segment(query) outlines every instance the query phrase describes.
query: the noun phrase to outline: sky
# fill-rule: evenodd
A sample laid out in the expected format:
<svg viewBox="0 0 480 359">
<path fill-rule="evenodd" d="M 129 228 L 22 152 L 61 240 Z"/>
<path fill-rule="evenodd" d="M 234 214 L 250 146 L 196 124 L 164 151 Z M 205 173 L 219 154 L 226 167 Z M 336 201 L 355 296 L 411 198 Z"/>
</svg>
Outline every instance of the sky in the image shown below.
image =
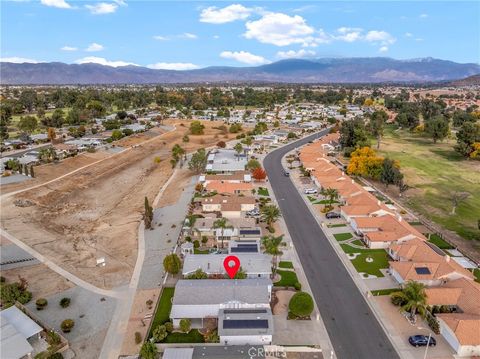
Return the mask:
<svg viewBox="0 0 480 359">
<path fill-rule="evenodd" d="M 241 2 L 213 1 L 154 1 L 118 0 L 84 1 L 56 0 L 0 0 L 1 20 L 1 34 L 0 55 L 1 61 L 18 62 L 50 62 L 81 63 L 92 62 L 113 66 L 137 65 L 151 68 L 184 70 L 212 66 L 256 66 L 288 58 L 373 57 L 379 56 L 400 59 L 431 57 L 465 63 L 480 63 L 480 2 L 442 1 L 353 1 L 306 1 L 245 1 Z"/>
</svg>

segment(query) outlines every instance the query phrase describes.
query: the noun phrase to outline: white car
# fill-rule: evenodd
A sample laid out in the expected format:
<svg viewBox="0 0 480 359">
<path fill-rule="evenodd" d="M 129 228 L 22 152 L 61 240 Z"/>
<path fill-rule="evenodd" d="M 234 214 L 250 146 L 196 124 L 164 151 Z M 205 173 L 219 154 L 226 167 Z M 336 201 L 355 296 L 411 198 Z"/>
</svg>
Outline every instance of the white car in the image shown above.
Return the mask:
<svg viewBox="0 0 480 359">
<path fill-rule="evenodd" d="M 318 190 L 317 192 L 317 189 L 313 188 L 308 188 L 304 190 L 304 193 L 307 194 L 317 194 Z"/>
</svg>

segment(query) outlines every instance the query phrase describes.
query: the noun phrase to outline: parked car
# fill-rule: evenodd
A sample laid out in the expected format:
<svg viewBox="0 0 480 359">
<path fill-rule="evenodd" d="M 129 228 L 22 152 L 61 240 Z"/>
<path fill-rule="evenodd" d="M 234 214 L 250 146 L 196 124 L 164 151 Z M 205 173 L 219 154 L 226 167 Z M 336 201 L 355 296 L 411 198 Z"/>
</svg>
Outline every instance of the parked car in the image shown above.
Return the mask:
<svg viewBox="0 0 480 359">
<path fill-rule="evenodd" d="M 318 190 L 317 192 L 317 189 L 313 188 L 308 188 L 304 190 L 304 193 L 307 194 L 317 194 Z"/>
<path fill-rule="evenodd" d="M 430 346 L 434 346 L 436 345 L 436 341 L 434 337 L 430 337 L 425 335 L 412 335 L 414 336 L 410 336 L 408 340 L 411 345 L 416 347 L 429 345 Z"/>
<path fill-rule="evenodd" d="M 341 215 L 338 213 L 333 212 L 330 212 L 326 213 L 326 218 L 328 219 L 341 218 Z"/>
<path fill-rule="evenodd" d="M 288 176 L 290 175 L 288 171 L 284 171 L 284 176 L 290 177 Z"/>
<path fill-rule="evenodd" d="M 246 212 L 246 216 L 249 217 L 256 217 L 260 215 L 260 213 L 258 209 L 256 208 L 252 210 Z"/>
</svg>

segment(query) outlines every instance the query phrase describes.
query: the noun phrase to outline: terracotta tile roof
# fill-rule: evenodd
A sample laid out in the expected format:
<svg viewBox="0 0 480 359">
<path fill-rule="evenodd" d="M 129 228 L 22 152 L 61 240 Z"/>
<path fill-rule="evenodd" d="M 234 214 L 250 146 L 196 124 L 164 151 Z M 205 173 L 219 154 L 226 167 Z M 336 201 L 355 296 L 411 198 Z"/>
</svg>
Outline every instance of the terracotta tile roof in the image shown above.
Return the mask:
<svg viewBox="0 0 480 359">
<path fill-rule="evenodd" d="M 462 294 L 459 299 L 458 305 L 462 310 L 464 312 L 477 315 L 480 315 L 480 283 L 470 280 L 463 278 L 461 278 L 456 280 L 450 281 L 441 287 L 450 288 L 459 288 L 462 290 Z"/>
<path fill-rule="evenodd" d="M 462 292 L 462 288 L 431 287 L 433 288 L 426 288 L 425 291 L 427 295 L 427 304 L 432 306 L 435 305 L 457 305 L 460 296 Z"/>
<path fill-rule="evenodd" d="M 239 196 L 235 195 L 223 196 L 218 194 L 210 197 L 206 197 L 201 200 L 202 204 L 221 204 L 222 206 L 226 204 L 256 204 L 255 199 L 254 197 L 246 196 Z"/>
<path fill-rule="evenodd" d="M 437 317 L 444 321 L 450 328 L 454 333 L 458 340 L 461 345 L 469 345 L 476 346 L 480 345 L 480 315 L 476 315 L 461 313 L 453 313 L 449 314 L 438 314 Z"/>
<path fill-rule="evenodd" d="M 358 217 L 353 219 L 357 227 L 361 231 L 363 231 L 375 229 L 375 231 L 366 232 L 365 235 L 370 241 L 393 241 L 403 239 L 424 238 L 423 235 L 416 230 L 406 222 L 398 218 L 391 215 L 384 215 L 377 217 Z"/>
<path fill-rule="evenodd" d="M 233 194 L 237 191 L 250 191 L 254 188 L 252 183 L 247 183 L 241 182 L 237 183 L 218 181 L 210 181 L 206 186 L 206 190 L 209 191 L 215 191 L 218 193 L 229 193 Z"/>
<path fill-rule="evenodd" d="M 205 175 L 205 180 L 210 181 L 216 181 L 214 180 L 223 181 L 243 181 L 245 175 L 249 175 L 250 173 L 246 171 L 237 171 L 230 175 L 224 174 L 211 174 Z"/>
</svg>

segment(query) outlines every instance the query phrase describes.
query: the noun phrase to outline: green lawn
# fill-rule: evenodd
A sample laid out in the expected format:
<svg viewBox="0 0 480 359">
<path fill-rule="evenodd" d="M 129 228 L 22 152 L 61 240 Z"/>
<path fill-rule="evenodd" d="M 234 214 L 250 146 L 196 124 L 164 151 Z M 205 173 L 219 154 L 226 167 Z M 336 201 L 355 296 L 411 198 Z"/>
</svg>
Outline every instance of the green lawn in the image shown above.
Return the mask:
<svg viewBox="0 0 480 359">
<path fill-rule="evenodd" d="M 208 249 L 204 250 L 201 250 L 194 248 L 194 254 L 209 254 L 209 250 Z"/>
<path fill-rule="evenodd" d="M 473 269 L 473 273 L 475 277 L 475 281 L 479 283 L 480 283 L 480 269 L 476 268 L 477 269 Z"/>
<path fill-rule="evenodd" d="M 344 241 L 352 238 L 354 236 L 350 233 L 338 233 L 333 235 L 337 241 Z"/>
<path fill-rule="evenodd" d="M 297 274 L 293 271 L 289 271 L 277 270 L 277 273 L 282 277 L 279 281 L 274 283 L 275 286 L 288 287 L 293 287 L 298 281 Z"/>
<path fill-rule="evenodd" d="M 329 228 L 333 228 L 342 227 L 346 227 L 346 224 L 339 223 L 341 224 L 330 224 L 326 226 Z"/>
<path fill-rule="evenodd" d="M 454 151 L 453 147 L 456 143 L 454 138 L 433 144 L 432 140 L 403 130 L 397 131 L 391 126 L 387 126 L 380 150 L 380 154 L 399 161 L 406 183 L 416 188 L 415 194 L 408 197 L 407 203 L 411 208 L 448 229 L 456 232 L 465 239 L 474 240 L 480 240 L 480 233 L 477 226 L 478 216 L 480 212 L 480 197 L 479 184 L 480 162 L 465 159 Z M 452 195 L 457 191 L 470 193 L 469 197 L 460 203 L 454 215 L 450 215 L 452 208 Z"/>
<path fill-rule="evenodd" d="M 175 288 L 164 287 L 159 302 L 157 309 L 154 315 L 153 322 L 151 327 L 151 331 L 159 325 L 163 324 L 168 321 L 169 321 L 171 308 L 172 308 L 172 300 L 174 293 Z M 149 333 L 149 337 L 152 335 Z"/>
<path fill-rule="evenodd" d="M 268 189 L 263 187 L 259 187 L 258 191 L 257 192 L 259 195 L 264 196 L 269 196 L 269 194 Z"/>
<path fill-rule="evenodd" d="M 359 239 L 352 241 L 351 243 L 356 245 L 365 247 L 365 244 Z"/>
<path fill-rule="evenodd" d="M 441 238 L 439 235 L 435 234 L 431 234 L 430 237 L 430 239 L 428 241 L 434 244 L 441 249 L 452 249 L 455 248 Z"/>
<path fill-rule="evenodd" d="M 377 296 L 390 295 L 390 294 L 401 290 L 400 288 L 392 288 L 388 289 L 372 290 L 371 292 L 373 296 Z"/>
<path fill-rule="evenodd" d="M 289 261 L 280 261 L 278 265 L 279 268 L 286 268 L 293 269 L 294 267 L 293 268 L 293 263 Z"/>
<path fill-rule="evenodd" d="M 363 252 L 351 261 L 354 266 L 358 272 L 368 273 L 368 274 L 377 276 L 378 277 L 382 277 L 384 276 L 380 270 L 382 269 L 388 268 L 388 258 L 387 253 L 384 249 L 380 251 L 376 252 L 371 251 Z M 365 260 L 370 257 L 374 261 L 370 263 Z"/>
<path fill-rule="evenodd" d="M 319 202 L 317 198 L 309 195 L 307 195 L 307 197 L 311 203 L 315 203 L 315 204 Z"/>
<path fill-rule="evenodd" d="M 330 204 L 330 201 L 328 200 L 321 200 L 316 203 L 318 204 Z M 332 201 L 331 203 L 332 205 L 340 202 L 336 201 Z"/>
<path fill-rule="evenodd" d="M 204 338 L 202 334 L 196 329 L 192 329 L 189 333 L 184 333 L 176 332 L 168 334 L 168 336 L 161 342 L 164 343 L 204 343 Z"/>
</svg>

